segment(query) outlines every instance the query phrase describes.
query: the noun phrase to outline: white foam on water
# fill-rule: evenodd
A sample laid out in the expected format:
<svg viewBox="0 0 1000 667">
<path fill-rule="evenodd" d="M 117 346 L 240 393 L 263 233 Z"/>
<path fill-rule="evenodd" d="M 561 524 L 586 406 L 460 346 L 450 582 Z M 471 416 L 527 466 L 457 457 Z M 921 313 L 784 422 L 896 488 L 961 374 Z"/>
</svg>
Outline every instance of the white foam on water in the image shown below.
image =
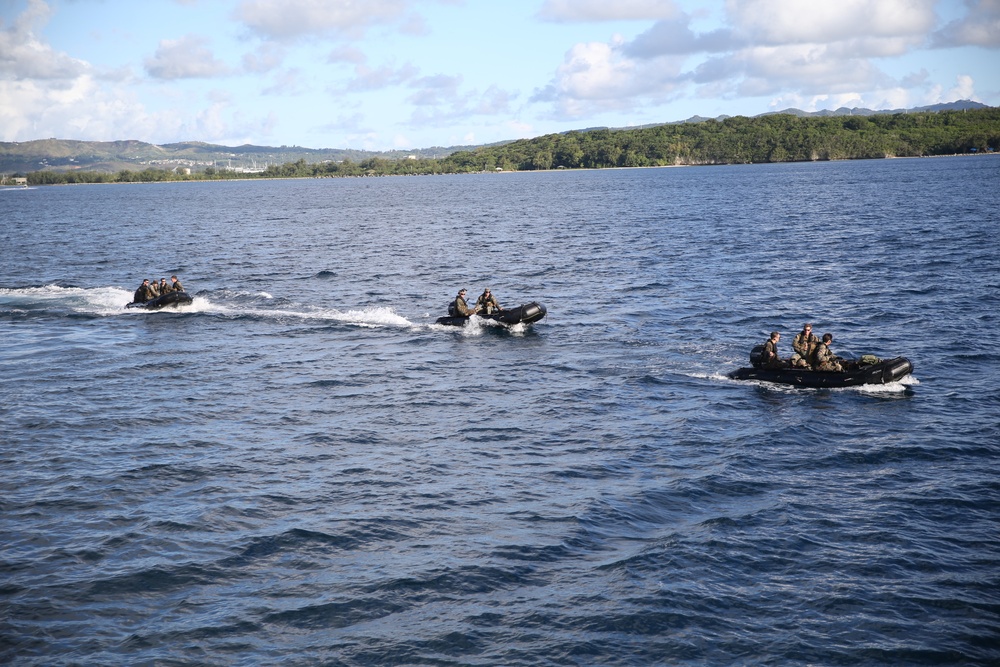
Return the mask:
<svg viewBox="0 0 1000 667">
<path fill-rule="evenodd" d="M 54 285 L 15 289 L 0 289 L 0 304 L 15 309 L 36 309 L 40 306 L 55 309 L 65 309 L 75 312 L 104 316 L 117 315 L 125 312 L 125 304 L 132 301 L 133 292 L 115 287 L 86 288 L 66 287 Z"/>
<path fill-rule="evenodd" d="M 186 306 L 187 312 L 201 312 L 232 316 L 249 316 L 265 318 L 284 319 L 294 318 L 307 321 L 336 322 L 370 328 L 391 327 L 406 328 L 416 326 L 404 317 L 399 315 L 390 307 L 372 307 L 344 310 L 334 309 L 291 307 L 289 309 L 263 308 L 238 304 L 234 305 L 213 302 L 201 297 L 195 297 L 193 304 Z M 256 296 L 268 299 L 274 299 L 271 295 L 259 292 Z"/>
<path fill-rule="evenodd" d="M 365 327 L 410 327 L 414 326 L 409 320 L 395 313 L 394 309 L 387 307 L 368 307 L 368 308 L 343 311 L 333 310 L 322 311 L 311 316 L 314 317 L 352 324 Z"/>
<path fill-rule="evenodd" d="M 910 386 L 920 384 L 918 380 L 910 374 L 897 381 L 884 384 L 874 384 L 862 385 L 855 387 L 844 388 L 846 389 L 855 390 L 861 393 L 874 394 L 896 394 L 906 392 Z"/>
<path fill-rule="evenodd" d="M 885 384 L 868 384 L 855 386 L 834 388 L 806 387 L 788 384 L 771 382 L 754 379 L 735 379 L 723 374 L 716 372 L 714 373 L 685 373 L 688 377 L 726 382 L 736 384 L 763 387 L 777 391 L 826 391 L 849 392 L 853 391 L 868 394 L 898 394 L 906 392 L 909 387 L 920 383 L 918 379 L 911 375 L 906 376 L 898 381 Z"/>
</svg>

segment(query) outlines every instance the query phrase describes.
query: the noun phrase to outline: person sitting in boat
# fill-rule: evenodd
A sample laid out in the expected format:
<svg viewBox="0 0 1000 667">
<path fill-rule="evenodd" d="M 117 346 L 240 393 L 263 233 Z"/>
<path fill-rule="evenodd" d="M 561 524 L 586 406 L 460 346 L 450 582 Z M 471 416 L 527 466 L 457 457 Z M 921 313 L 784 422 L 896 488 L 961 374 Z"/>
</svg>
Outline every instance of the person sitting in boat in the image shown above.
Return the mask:
<svg viewBox="0 0 1000 667">
<path fill-rule="evenodd" d="M 491 314 L 495 311 L 501 311 L 503 310 L 497 300 L 492 294 L 490 288 L 486 287 L 482 295 L 479 296 L 476 303 L 476 311 Z"/>
<path fill-rule="evenodd" d="M 470 308 L 467 304 L 465 297 L 467 293 L 467 290 L 463 288 L 458 293 L 456 298 L 449 306 L 448 312 L 451 317 L 468 317 L 476 313 L 478 309 L 476 308 Z"/>
<path fill-rule="evenodd" d="M 764 348 L 761 357 L 761 363 L 764 368 L 779 368 L 785 366 L 778 353 L 778 343 L 780 339 L 780 333 L 776 331 L 772 331 L 769 338 L 764 344 Z"/>
<path fill-rule="evenodd" d="M 137 289 L 134 294 L 133 303 L 144 303 L 156 297 L 152 297 L 150 282 L 148 279 L 144 279 L 141 285 Z"/>
<path fill-rule="evenodd" d="M 184 288 L 178 279 L 176 275 L 171 275 L 171 291 L 179 292 L 184 290 Z"/>
<path fill-rule="evenodd" d="M 819 343 L 819 338 L 812 333 L 812 324 L 806 323 L 801 332 L 794 337 L 792 345 L 794 353 L 790 359 L 790 364 L 794 367 L 809 367 L 815 348 Z"/>
<path fill-rule="evenodd" d="M 150 282 L 149 289 L 150 298 L 153 299 L 158 298 L 161 294 L 161 293 L 158 287 L 158 284 L 155 279 Z"/>
<path fill-rule="evenodd" d="M 829 333 L 825 333 L 822 338 L 821 342 L 817 345 L 814 351 L 814 356 L 813 369 L 819 371 L 829 371 L 842 372 L 844 369 L 841 362 L 844 361 L 835 355 L 829 347 L 834 337 Z"/>
<path fill-rule="evenodd" d="M 158 287 L 159 291 L 161 295 L 165 294 L 171 291 L 171 286 L 167 283 L 165 278 L 161 277 Z"/>
</svg>

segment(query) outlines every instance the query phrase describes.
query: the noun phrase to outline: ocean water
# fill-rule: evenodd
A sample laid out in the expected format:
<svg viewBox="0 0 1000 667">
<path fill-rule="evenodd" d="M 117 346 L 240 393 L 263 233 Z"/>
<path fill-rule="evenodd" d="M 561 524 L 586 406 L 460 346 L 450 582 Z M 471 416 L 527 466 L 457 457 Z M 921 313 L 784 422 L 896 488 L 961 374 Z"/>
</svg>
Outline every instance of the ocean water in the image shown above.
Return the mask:
<svg viewBox="0 0 1000 667">
<path fill-rule="evenodd" d="M 1000 367 L 995 349 L 1000 307 L 1000 158 L 981 157 L 399 178 L 44 187 L 0 191 L 0 661 L 14 665 L 986 665 L 1000 662 Z M 840 355 L 907 356 L 916 368 L 902 383 L 845 390 L 808 390 L 726 379 L 773 328 L 782 332 L 782 353 L 806 320 L 833 335 Z M 443 327 L 433 323 L 462 286 L 475 298 L 488 284 L 505 307 L 537 300 L 550 312 L 535 325 Z M 139 281 L 177 274 L 195 299 L 191 306 L 159 313 L 124 309 Z"/>
</svg>

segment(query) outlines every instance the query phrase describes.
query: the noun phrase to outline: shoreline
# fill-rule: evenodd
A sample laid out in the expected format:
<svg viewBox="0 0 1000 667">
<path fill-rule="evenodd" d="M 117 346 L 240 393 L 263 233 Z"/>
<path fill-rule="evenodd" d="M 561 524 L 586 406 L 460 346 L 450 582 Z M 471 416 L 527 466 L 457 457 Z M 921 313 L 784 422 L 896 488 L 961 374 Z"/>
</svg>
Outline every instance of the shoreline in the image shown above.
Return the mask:
<svg viewBox="0 0 1000 667">
<path fill-rule="evenodd" d="M 701 167 L 744 166 L 790 164 L 808 164 L 838 162 L 849 162 L 875 160 L 899 160 L 999 156 L 1000 152 L 982 152 L 980 153 L 961 153 L 934 155 L 906 156 L 888 156 L 880 158 L 843 158 L 766 162 L 683 163 L 679 164 L 611 167 L 558 167 L 549 169 L 476 171 L 409 174 L 368 174 L 300 176 L 273 176 L 225 178 L 192 178 L 138 181 L 104 181 L 61 183 L 43 183 L 23 185 L 0 184 L 0 190 L 24 190 L 47 187 L 86 185 L 137 185 L 191 183 L 278 181 L 289 180 L 356 179 L 399 177 L 420 177 L 482 175 L 533 174 L 541 173 L 646 169 L 659 169 Z M 112 173 L 110 172 L 76 172 L 80 173 Z"/>
</svg>

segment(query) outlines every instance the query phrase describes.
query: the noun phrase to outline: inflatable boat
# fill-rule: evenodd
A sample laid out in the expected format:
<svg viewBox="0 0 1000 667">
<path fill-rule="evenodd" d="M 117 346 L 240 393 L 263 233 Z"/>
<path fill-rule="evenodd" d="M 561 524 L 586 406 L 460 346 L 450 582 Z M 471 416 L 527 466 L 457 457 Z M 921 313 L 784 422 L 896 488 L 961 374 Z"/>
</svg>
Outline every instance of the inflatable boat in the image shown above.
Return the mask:
<svg viewBox="0 0 1000 667">
<path fill-rule="evenodd" d="M 868 355 L 863 356 L 860 361 L 842 361 L 845 371 L 819 371 L 811 369 L 785 366 L 770 368 L 763 365 L 761 358 L 763 345 L 754 347 L 750 356 L 752 366 L 738 369 L 728 374 L 731 379 L 764 381 L 813 388 L 833 388 L 885 384 L 897 381 L 911 373 L 913 369 L 912 363 L 904 357 L 900 357 L 884 360 Z"/>
<path fill-rule="evenodd" d="M 438 318 L 435 323 L 443 325 L 462 326 L 473 317 L 494 321 L 505 325 L 528 324 L 535 322 L 543 318 L 547 312 L 544 306 L 536 302 L 531 302 L 517 307 L 496 311 L 490 314 L 480 313 L 470 316 L 447 316 Z"/>
<path fill-rule="evenodd" d="M 193 298 L 184 291 L 171 291 L 156 298 L 143 302 L 132 302 L 126 304 L 125 308 L 142 308 L 150 310 L 158 310 L 167 307 L 175 307 L 192 303 Z"/>
</svg>

